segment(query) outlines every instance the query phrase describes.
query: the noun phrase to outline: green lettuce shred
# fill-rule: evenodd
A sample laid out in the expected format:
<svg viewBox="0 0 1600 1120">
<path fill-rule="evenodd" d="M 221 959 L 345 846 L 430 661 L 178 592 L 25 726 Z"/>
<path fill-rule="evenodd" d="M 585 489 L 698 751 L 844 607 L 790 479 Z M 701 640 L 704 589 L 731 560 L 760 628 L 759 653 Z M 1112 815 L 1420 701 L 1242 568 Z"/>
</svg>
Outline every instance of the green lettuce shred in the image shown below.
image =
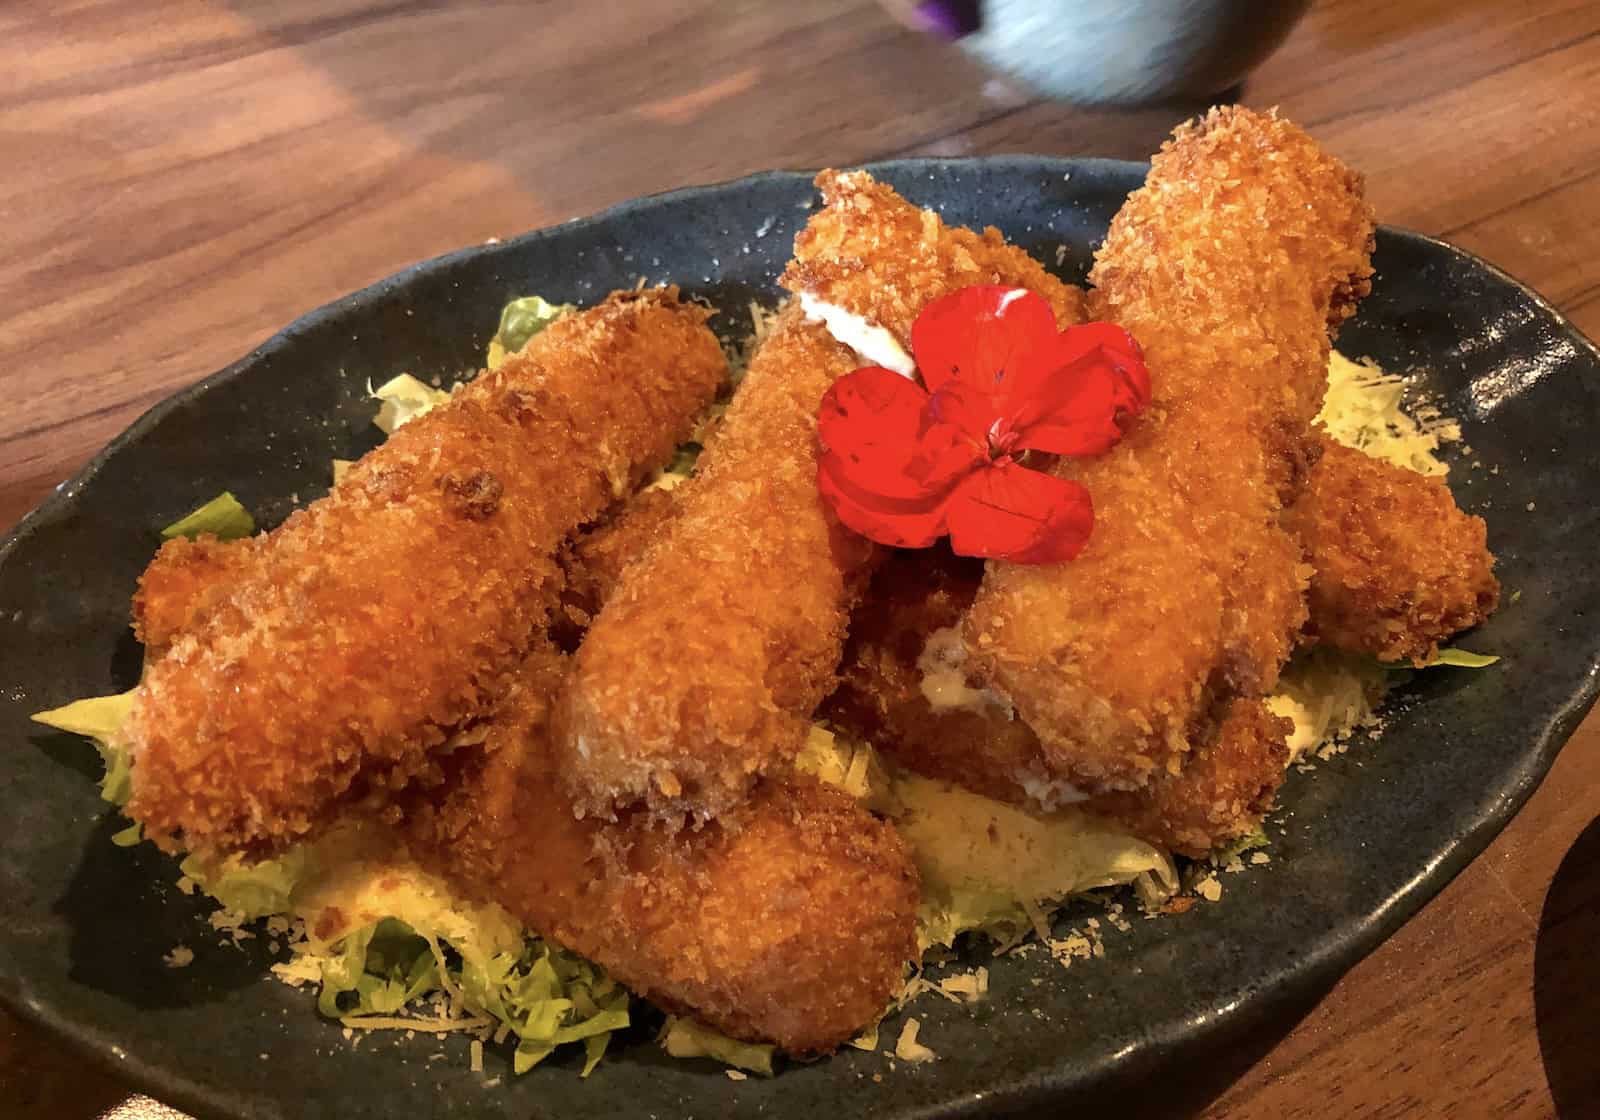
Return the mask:
<svg viewBox="0 0 1600 1120">
<path fill-rule="evenodd" d="M 727 1036 L 697 1021 L 677 1016 L 669 1016 L 660 1038 L 664 1050 L 674 1058 L 711 1058 L 729 1066 L 766 1076 L 773 1076 L 776 1047 L 770 1044 L 746 1043 Z"/>
<path fill-rule="evenodd" d="M 322 988 L 318 1000 L 318 1011 L 326 1017 L 340 1019 L 374 1015 L 394 1016 L 414 1000 L 440 988 L 436 959 L 429 942 L 404 922 L 387 917 L 350 933 L 341 942 L 337 951 L 321 961 Z"/>
<path fill-rule="evenodd" d="M 497 367 L 508 356 L 522 350 L 532 338 L 565 314 L 576 309 L 572 304 L 552 304 L 539 296 L 535 295 L 512 300 L 503 307 L 498 329 L 489 346 L 487 365 L 492 369 Z"/>
<path fill-rule="evenodd" d="M 251 862 L 236 854 L 208 858 L 193 854 L 186 856 L 180 864 L 180 871 L 198 883 L 227 910 L 247 921 L 290 912 L 293 893 L 306 871 L 310 856 L 304 847 L 290 847 L 278 857 Z"/>
<path fill-rule="evenodd" d="M 371 392 L 371 396 L 381 402 L 379 409 L 373 420 L 374 425 L 387 435 L 450 399 L 452 390 L 433 388 L 410 374 L 399 374 Z M 335 467 L 336 484 L 342 473 Z"/>
<path fill-rule="evenodd" d="M 1451 647 L 1443 647 L 1438 652 L 1437 656 L 1424 667 L 1446 667 L 1476 669 L 1484 668 L 1497 663 L 1501 658 L 1497 655 L 1480 654 L 1463 649 Z"/>
<path fill-rule="evenodd" d="M 223 540 L 232 540 L 252 536 L 256 528 L 252 514 L 229 492 L 225 491 L 162 530 L 160 536 L 166 540 L 182 537 L 193 538 L 203 534 L 211 534 Z"/>
<path fill-rule="evenodd" d="M 584 1040 L 588 1056 L 581 1076 L 588 1076 L 604 1052 L 611 1032 L 629 1026 L 629 995 L 624 988 L 589 961 L 537 938 L 529 938 L 520 954 L 498 954 L 482 967 L 466 964 L 460 973 L 460 988 L 465 1001 L 505 1025 L 519 1038 L 512 1063 L 515 1074 L 525 1073 L 561 1045 Z"/>
<path fill-rule="evenodd" d="M 34 714 L 30 717 L 34 722 L 91 739 L 100 754 L 105 769 L 100 786 L 101 798 L 119 807 L 126 803 L 131 791 L 131 761 L 127 746 L 119 732 L 131 709 L 135 689 L 124 693 L 83 699 L 58 708 Z"/>
<path fill-rule="evenodd" d="M 1258 826 L 1251 831 L 1212 853 L 1211 859 L 1214 864 L 1223 865 L 1247 852 L 1268 847 L 1272 842 L 1262 827 Z"/>
</svg>

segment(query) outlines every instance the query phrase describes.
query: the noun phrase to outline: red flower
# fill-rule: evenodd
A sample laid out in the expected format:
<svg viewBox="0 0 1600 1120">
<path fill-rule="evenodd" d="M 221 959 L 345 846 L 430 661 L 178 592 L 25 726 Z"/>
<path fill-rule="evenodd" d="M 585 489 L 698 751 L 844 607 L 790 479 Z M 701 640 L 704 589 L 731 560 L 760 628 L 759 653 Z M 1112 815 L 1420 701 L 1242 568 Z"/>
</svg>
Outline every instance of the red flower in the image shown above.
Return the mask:
<svg viewBox="0 0 1600 1120">
<path fill-rule="evenodd" d="M 881 367 L 864 367 L 836 382 L 822 400 L 819 416 L 819 490 L 844 524 L 876 542 L 901 547 L 925 547 L 947 534 L 956 553 L 1028 563 L 1060 562 L 1077 556 L 1094 523 L 1090 497 L 1083 485 L 1025 466 L 1016 458 L 1025 451 L 1078 456 L 1102 453 L 1121 439 L 1123 425 L 1149 403 L 1151 383 L 1137 344 L 1125 330 L 1111 323 L 1093 323 L 1057 332 L 1050 305 L 1036 294 L 1017 288 L 981 286 L 963 289 L 928 305 L 912 327 L 912 346 L 923 384 Z"/>
</svg>

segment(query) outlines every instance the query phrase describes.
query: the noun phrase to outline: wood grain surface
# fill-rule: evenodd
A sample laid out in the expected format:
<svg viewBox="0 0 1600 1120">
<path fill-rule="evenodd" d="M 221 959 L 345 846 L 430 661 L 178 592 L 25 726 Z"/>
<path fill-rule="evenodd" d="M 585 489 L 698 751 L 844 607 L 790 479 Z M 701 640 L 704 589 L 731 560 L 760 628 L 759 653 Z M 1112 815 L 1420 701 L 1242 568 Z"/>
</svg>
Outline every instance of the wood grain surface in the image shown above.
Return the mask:
<svg viewBox="0 0 1600 1120">
<path fill-rule="evenodd" d="M 846 164 L 894 155 L 1019 152 L 1144 158 L 1192 105 L 1119 112 L 1045 104 L 982 71 L 949 46 L 904 30 L 868 0 L 810 3 L 596 0 L 580 5 L 409 0 L 167 0 L 161 4 L 8 2 L 0 8 L 0 528 L 2 532 L 150 404 L 234 359 L 298 315 L 423 257 L 583 214 L 633 195 L 770 168 Z M 1156 1115 L 1231 1117 L 1600 1117 L 1600 964 L 1600 719 L 1587 721 L 1542 788 L 1496 843 L 1399 934 L 1348 975 L 1300 1023 L 1281 1022 L 1197 1078 L 1177 1070 L 1149 1108 Z M 1321 4 L 1238 94 L 1249 105 L 1277 104 L 1365 174 L 1382 219 L 1454 240 L 1531 284 L 1593 337 L 1600 332 L 1600 5 L 1584 0 L 1400 0 L 1380 5 L 1343 0 Z M 0 1012 L 0 1114 L 69 1119 L 170 1115 Z"/>
</svg>

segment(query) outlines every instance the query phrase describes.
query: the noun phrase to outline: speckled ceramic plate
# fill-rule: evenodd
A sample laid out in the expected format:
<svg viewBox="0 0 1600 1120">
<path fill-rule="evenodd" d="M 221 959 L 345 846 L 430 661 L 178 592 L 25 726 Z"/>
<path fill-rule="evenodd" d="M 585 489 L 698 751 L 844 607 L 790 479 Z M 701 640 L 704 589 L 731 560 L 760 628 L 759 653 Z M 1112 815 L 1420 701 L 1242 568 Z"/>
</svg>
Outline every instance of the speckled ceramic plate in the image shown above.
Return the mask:
<svg viewBox="0 0 1600 1120">
<path fill-rule="evenodd" d="M 134 683 L 140 655 L 127 627 L 129 596 L 164 524 L 226 488 L 270 523 L 325 490 L 331 457 L 354 458 L 375 442 L 364 387 L 403 371 L 457 371 L 475 366 L 506 298 L 530 292 L 584 303 L 643 277 L 676 281 L 728 311 L 721 325 L 736 334 L 748 299 L 767 299 L 813 196 L 805 175 L 773 174 L 631 202 L 596 217 L 428 262 L 307 316 L 234 365 L 153 409 L 22 523 L 0 552 L 0 999 L 164 1099 L 200 1114 L 238 1117 L 653 1116 L 938 1116 L 1026 1110 L 1132 1082 L 1179 1087 L 1197 1068 L 1184 1059 L 1288 1018 L 1391 932 L 1479 852 L 1530 794 L 1596 694 L 1600 464 L 1591 447 L 1600 411 L 1600 354 L 1545 303 L 1485 262 L 1426 238 L 1387 229 L 1379 235 L 1375 289 L 1339 342 L 1343 351 L 1416 374 L 1461 422 L 1474 458 L 1450 476 L 1459 501 L 1487 518 L 1506 590 L 1520 592 L 1469 644 L 1506 658 L 1489 671 L 1422 673 L 1394 704 L 1386 735 L 1287 783 L 1270 864 L 1228 877 L 1222 902 L 1106 937 L 1106 958 L 1063 969 L 1037 956 L 992 962 L 992 998 L 973 1008 L 926 999 L 916 1010 L 939 1061 L 910 1071 L 856 1050 L 764 1080 L 731 1081 L 710 1064 L 671 1061 L 645 1042 L 627 1046 L 582 1082 L 570 1057 L 492 1086 L 467 1070 L 464 1041 L 371 1039 L 353 1051 L 305 995 L 263 978 L 269 960 L 260 942 L 224 948 L 203 933 L 206 905 L 175 890 L 175 868 L 148 847 L 118 848 L 93 780 L 98 766 L 88 743 L 29 724 L 28 713 Z M 1111 215 L 1143 173 L 1137 164 L 1021 158 L 905 162 L 875 168 L 911 198 L 960 223 L 993 224 L 1067 277 L 1080 280 Z M 180 942 L 197 952 L 190 968 L 166 969 L 161 957 Z M 503 1056 L 491 1054 L 489 1074 L 505 1073 Z"/>
</svg>

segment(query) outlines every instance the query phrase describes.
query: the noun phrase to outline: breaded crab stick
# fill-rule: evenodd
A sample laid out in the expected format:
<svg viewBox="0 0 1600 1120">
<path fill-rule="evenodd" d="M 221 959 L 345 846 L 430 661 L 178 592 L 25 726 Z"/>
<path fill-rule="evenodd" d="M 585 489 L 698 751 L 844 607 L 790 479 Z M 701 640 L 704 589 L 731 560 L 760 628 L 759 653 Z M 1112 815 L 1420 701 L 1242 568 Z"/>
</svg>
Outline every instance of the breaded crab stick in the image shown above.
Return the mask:
<svg viewBox="0 0 1600 1120">
<path fill-rule="evenodd" d="M 813 708 L 831 688 L 847 616 L 875 550 L 835 523 L 816 494 L 815 415 L 822 396 L 833 381 L 867 361 L 910 372 L 906 351 L 914 318 L 931 300 L 972 284 L 999 283 L 1029 288 L 1047 298 L 1063 326 L 1081 319 L 1082 292 L 1062 283 L 991 229 L 981 234 L 949 226 L 861 172 L 819 174 L 825 205 L 796 238 L 795 256 L 782 281 L 800 297 L 756 356 L 672 522 L 645 563 L 629 570 L 577 653 L 577 667 L 556 716 L 556 737 L 582 804 L 602 813 L 618 803 L 646 800 L 661 809 L 711 816 L 734 803 L 757 774 L 782 766 L 799 750 Z"/>
<path fill-rule="evenodd" d="M 1375 459 L 1328 440 L 1324 452 L 1310 474 L 1306 491 L 1289 512 L 1288 524 L 1303 543 L 1312 564 L 1308 640 L 1390 661 L 1406 659 L 1422 665 L 1436 656 L 1440 643 L 1459 631 L 1481 623 L 1498 605 L 1499 591 L 1483 519 L 1461 512 L 1444 482 Z"/>
<path fill-rule="evenodd" d="M 912 205 L 886 184 L 875 181 L 868 172 L 826 170 L 815 178 L 825 204 L 796 237 L 793 257 L 780 282 L 797 296 L 810 314 L 826 321 L 835 334 L 869 361 L 909 373 L 912 324 L 928 304 L 963 288 L 978 285 L 1005 285 L 1028 289 L 1048 300 L 1062 328 L 1083 321 L 1083 291 L 1061 281 L 1020 248 L 1009 245 L 994 227 L 980 232 L 946 225 L 937 213 Z"/>
<path fill-rule="evenodd" d="M 839 526 L 820 500 L 816 486 L 816 409 L 830 384 L 859 365 L 855 356 L 792 305 L 780 314 L 703 451 L 697 475 L 680 487 L 677 508 L 642 561 L 626 567 L 576 653 L 574 668 L 555 715 L 555 745 L 580 809 L 602 813 L 643 800 L 662 812 L 713 816 L 738 802 L 759 774 L 786 764 L 802 746 L 812 711 L 832 686 L 849 611 L 861 589 L 876 547 Z"/>
<path fill-rule="evenodd" d="M 1215 721 L 1234 697 L 1259 697 L 1271 689 L 1304 619 L 1304 568 L 1280 513 L 1300 484 L 1312 445 L 1309 426 L 1325 392 L 1330 329 L 1342 322 L 1369 285 L 1373 222 L 1358 176 L 1324 153 L 1304 132 L 1273 115 L 1225 107 L 1179 129 L 1154 159 L 1148 179 L 1117 214 L 1092 272 L 1094 317 L 1119 322 L 1142 344 L 1154 387 L 1153 405 L 1120 445 L 1098 458 L 1065 461 L 1059 470 L 1088 486 L 1097 512 L 1094 534 L 1078 560 L 1059 566 L 992 563 L 963 630 L 977 676 L 1010 700 L 1040 740 L 1049 773 L 1089 793 L 1139 788 L 1179 769 L 1197 730 Z"/>
<path fill-rule="evenodd" d="M 1050 779 L 1037 738 L 1001 695 L 971 686 L 957 627 L 977 592 L 982 564 L 941 551 L 889 553 L 852 620 L 838 688 L 820 710 L 825 719 L 909 769 L 1006 802 L 1048 809 L 1073 795 L 1070 786 Z M 1481 520 L 1460 512 L 1443 483 L 1329 441 L 1288 521 L 1315 572 L 1306 640 L 1375 656 L 1430 658 L 1440 642 L 1487 617 L 1497 592 Z M 1231 701 L 1214 734 L 1201 735 L 1178 775 L 1163 775 L 1143 789 L 1091 797 L 1084 807 L 1122 819 L 1146 839 L 1191 854 L 1226 842 L 1254 828 L 1278 783 L 1284 761 L 1282 733 L 1256 700 Z"/>
<path fill-rule="evenodd" d="M 1286 765 L 1285 726 L 1258 699 L 1234 700 L 1216 726 L 1202 729 L 1180 773 L 1163 775 L 1142 789 L 1084 798 L 1070 785 L 1053 780 L 1045 766 L 1038 738 L 998 695 L 969 686 L 961 669 L 963 653 L 957 628 L 979 586 L 982 564 L 942 552 L 899 552 L 888 556 L 852 621 L 839 689 L 825 702 L 821 715 L 842 732 L 875 745 L 886 757 L 907 770 L 946 781 L 997 800 L 1047 811 L 1069 803 L 1119 821 L 1142 839 L 1188 855 L 1201 855 L 1255 829 L 1270 807 Z"/>
<path fill-rule="evenodd" d="M 803 777 L 760 781 L 737 807 L 699 829 L 663 830 L 642 810 L 614 820 L 574 817 L 548 737 L 549 697 L 555 690 L 566 660 L 546 646 L 534 652 L 492 724 L 483 755 L 474 755 L 471 771 L 436 808 L 424 807 L 410 822 L 419 847 L 466 888 L 498 902 L 529 927 L 604 967 L 627 986 L 665 1008 L 690 1014 L 737 1039 L 774 1043 L 793 1055 L 829 1052 L 877 1019 L 902 985 L 906 963 L 915 955 L 916 870 L 897 832 L 840 791 Z"/>
<path fill-rule="evenodd" d="M 462 726 L 482 717 L 547 620 L 559 593 L 556 551 L 569 534 L 666 459 L 726 376 L 726 362 L 701 308 L 681 302 L 673 289 L 621 293 L 550 325 L 521 355 L 478 379 L 363 458 L 333 492 L 262 537 L 241 544 L 243 561 L 226 573 L 226 594 L 206 602 L 146 671 L 128 725 L 133 764 L 130 812 L 159 843 L 199 849 L 265 849 L 308 835 L 352 802 L 378 800 L 413 781 L 437 779 L 437 750 Z"/>
</svg>

